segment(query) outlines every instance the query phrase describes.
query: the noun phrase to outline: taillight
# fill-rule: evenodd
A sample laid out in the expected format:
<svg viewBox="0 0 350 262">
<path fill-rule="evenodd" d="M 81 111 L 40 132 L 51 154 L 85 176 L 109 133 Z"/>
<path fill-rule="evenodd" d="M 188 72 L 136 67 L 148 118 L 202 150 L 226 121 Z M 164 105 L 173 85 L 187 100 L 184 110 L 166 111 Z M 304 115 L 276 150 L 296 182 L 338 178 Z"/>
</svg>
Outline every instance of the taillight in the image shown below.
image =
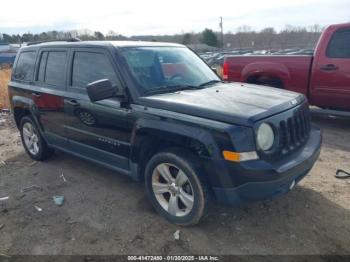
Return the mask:
<svg viewBox="0 0 350 262">
<path fill-rule="evenodd" d="M 223 77 L 222 75 L 223 80 L 228 80 L 229 65 L 227 61 L 224 61 L 223 68 Z"/>
</svg>

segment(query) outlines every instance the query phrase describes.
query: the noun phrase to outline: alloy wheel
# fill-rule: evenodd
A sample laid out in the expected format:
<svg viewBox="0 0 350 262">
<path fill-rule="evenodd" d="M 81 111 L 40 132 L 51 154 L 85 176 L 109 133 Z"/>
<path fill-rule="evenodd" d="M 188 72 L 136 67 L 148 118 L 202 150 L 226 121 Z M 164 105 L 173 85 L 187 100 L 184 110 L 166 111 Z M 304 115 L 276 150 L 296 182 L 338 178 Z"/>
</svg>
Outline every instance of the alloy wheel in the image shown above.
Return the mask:
<svg viewBox="0 0 350 262">
<path fill-rule="evenodd" d="M 39 152 L 39 139 L 38 134 L 36 130 L 31 123 L 27 122 L 23 125 L 23 131 L 22 129 L 23 134 L 23 138 L 25 145 L 29 152 L 33 155 L 37 155 Z"/>
<path fill-rule="evenodd" d="M 173 164 L 167 163 L 160 163 L 154 170 L 152 174 L 152 189 L 156 199 L 162 208 L 166 211 L 172 215 L 177 217 L 181 217 L 189 214 L 193 207 L 194 201 L 194 194 L 193 188 L 189 179 L 185 173 L 179 168 Z"/>
</svg>

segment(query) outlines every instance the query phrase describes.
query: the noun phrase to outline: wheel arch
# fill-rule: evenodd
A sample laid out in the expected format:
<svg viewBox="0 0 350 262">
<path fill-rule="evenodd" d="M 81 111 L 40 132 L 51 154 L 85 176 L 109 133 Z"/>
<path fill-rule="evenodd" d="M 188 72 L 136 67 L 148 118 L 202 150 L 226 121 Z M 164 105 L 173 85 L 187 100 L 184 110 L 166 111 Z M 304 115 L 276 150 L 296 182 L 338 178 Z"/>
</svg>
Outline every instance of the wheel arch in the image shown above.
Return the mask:
<svg viewBox="0 0 350 262">
<path fill-rule="evenodd" d="M 34 102 L 30 99 L 26 97 L 19 96 L 15 96 L 13 97 L 12 98 L 12 105 L 13 109 L 12 110 L 14 119 L 17 127 L 19 128 L 20 126 L 20 122 L 22 117 L 29 115 L 34 116 L 35 114 L 35 106 Z"/>
<path fill-rule="evenodd" d="M 262 84 L 271 85 L 271 83 L 278 83 L 278 88 L 282 88 L 289 85 L 290 79 L 290 73 L 288 68 L 284 64 L 271 62 L 258 62 L 252 63 L 247 65 L 242 71 L 241 77 L 241 81 L 244 82 L 256 84 Z"/>
<path fill-rule="evenodd" d="M 198 128 L 175 123 L 170 123 L 162 121 L 152 120 L 140 120 L 135 127 L 132 136 L 132 143 L 131 156 L 130 158 L 133 163 L 138 163 L 138 177 L 141 181 L 143 178 L 145 166 L 150 158 L 156 153 L 166 148 L 174 147 L 178 147 L 186 149 L 199 157 L 210 157 L 219 154 L 219 149 L 210 133 L 202 128 Z"/>
<path fill-rule="evenodd" d="M 13 96 L 12 99 L 12 107 L 13 115 L 17 128 L 21 127 L 20 126 L 20 122 L 22 117 L 27 116 L 31 116 L 33 119 L 38 128 L 40 133 L 43 134 L 44 130 L 39 120 L 39 112 L 36 105 L 35 105 L 34 101 L 29 98 L 21 96 Z"/>
</svg>

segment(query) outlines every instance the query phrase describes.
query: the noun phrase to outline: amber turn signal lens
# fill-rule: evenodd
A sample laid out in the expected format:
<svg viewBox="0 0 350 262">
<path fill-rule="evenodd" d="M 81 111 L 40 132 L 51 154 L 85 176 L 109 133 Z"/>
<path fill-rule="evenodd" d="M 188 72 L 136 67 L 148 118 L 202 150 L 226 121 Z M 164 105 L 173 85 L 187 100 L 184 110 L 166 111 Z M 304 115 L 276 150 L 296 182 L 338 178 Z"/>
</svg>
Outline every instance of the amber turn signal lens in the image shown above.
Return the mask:
<svg viewBox="0 0 350 262">
<path fill-rule="evenodd" d="M 227 150 L 223 151 L 223 155 L 225 160 L 237 162 L 241 161 L 240 160 L 240 153 L 229 151 L 225 151 Z"/>
</svg>

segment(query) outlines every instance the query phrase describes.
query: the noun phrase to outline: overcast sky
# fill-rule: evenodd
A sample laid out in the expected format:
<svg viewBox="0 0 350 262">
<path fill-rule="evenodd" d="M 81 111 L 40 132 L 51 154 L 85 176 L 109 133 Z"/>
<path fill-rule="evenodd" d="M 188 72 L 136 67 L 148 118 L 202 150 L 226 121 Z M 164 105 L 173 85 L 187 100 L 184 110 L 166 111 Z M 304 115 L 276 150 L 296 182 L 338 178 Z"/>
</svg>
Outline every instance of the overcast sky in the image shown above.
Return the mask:
<svg viewBox="0 0 350 262">
<path fill-rule="evenodd" d="M 303 26 L 318 24 L 323 26 L 334 23 L 350 22 L 350 0 L 215 0 L 128 0 L 114 1 L 98 0 L 93 2 L 68 0 L 53 1 L 43 0 L 18 0 L 16 1 L 2 1 L 0 13 L 0 33 L 8 33 L 13 34 L 29 32 L 34 33 L 51 30 L 89 29 L 106 33 L 111 30 L 127 36 L 133 35 L 156 34 L 170 34 L 194 31 L 198 32 L 206 28 L 210 28 L 214 30 L 219 30 L 219 17 L 222 16 L 224 20 L 224 31 L 235 31 L 240 25 L 248 25 L 257 30 L 271 26 L 279 30 L 287 24 Z"/>
</svg>

